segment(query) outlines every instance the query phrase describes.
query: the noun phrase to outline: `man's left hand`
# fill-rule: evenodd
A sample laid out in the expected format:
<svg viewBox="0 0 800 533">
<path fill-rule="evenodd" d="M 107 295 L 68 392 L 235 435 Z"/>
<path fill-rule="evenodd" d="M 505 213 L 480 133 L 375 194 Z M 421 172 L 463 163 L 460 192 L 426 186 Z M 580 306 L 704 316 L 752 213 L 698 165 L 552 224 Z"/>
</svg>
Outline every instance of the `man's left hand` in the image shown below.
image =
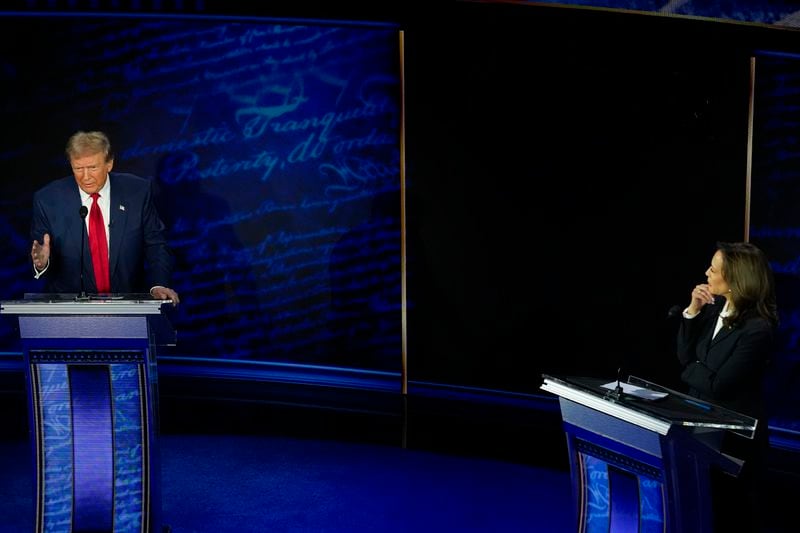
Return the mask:
<svg viewBox="0 0 800 533">
<path fill-rule="evenodd" d="M 150 292 L 153 298 L 163 300 L 172 300 L 173 306 L 177 306 L 180 300 L 177 292 L 169 288 L 160 286 L 158 287 L 154 287 Z"/>
</svg>

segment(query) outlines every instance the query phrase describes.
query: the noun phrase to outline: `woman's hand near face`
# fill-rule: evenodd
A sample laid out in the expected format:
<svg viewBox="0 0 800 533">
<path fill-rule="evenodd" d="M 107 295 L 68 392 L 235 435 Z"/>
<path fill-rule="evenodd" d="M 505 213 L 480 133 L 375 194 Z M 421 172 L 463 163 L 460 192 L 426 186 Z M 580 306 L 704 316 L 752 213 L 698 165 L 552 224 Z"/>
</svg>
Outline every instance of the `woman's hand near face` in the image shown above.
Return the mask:
<svg viewBox="0 0 800 533">
<path fill-rule="evenodd" d="M 691 301 L 687 310 L 689 314 L 695 315 L 695 314 L 699 313 L 703 306 L 714 302 L 714 296 L 711 292 L 709 284 L 697 284 L 691 293 Z"/>
</svg>

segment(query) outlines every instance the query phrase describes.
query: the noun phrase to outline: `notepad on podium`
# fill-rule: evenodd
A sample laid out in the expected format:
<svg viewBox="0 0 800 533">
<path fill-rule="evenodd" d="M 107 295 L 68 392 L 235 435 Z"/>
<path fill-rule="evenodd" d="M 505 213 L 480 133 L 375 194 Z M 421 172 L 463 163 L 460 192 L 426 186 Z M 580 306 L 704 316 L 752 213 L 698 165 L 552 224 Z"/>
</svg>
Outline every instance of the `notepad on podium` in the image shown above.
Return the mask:
<svg viewBox="0 0 800 533">
<path fill-rule="evenodd" d="M 612 390 L 616 390 L 619 386 L 623 393 L 628 395 L 647 400 L 656 400 L 665 398 L 669 394 L 666 392 L 657 391 L 623 382 L 613 381 L 602 385 L 602 388 Z"/>
</svg>

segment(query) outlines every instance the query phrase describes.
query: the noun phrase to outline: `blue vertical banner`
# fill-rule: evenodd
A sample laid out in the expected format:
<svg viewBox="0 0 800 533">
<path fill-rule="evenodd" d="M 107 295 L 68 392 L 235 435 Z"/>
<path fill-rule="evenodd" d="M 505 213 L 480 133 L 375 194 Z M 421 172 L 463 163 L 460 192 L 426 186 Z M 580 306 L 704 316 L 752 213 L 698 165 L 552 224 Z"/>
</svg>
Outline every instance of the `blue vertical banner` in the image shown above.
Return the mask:
<svg viewBox="0 0 800 533">
<path fill-rule="evenodd" d="M 107 365 L 68 365 L 68 372 L 70 383 L 70 404 L 72 416 L 74 481 L 73 488 L 72 531 L 81 532 L 112 531 L 113 527 L 114 473 L 113 418 L 109 370 Z"/>
<path fill-rule="evenodd" d="M 144 470 L 146 465 L 145 458 L 147 438 L 146 415 L 143 408 L 145 404 L 143 381 L 143 365 L 119 364 L 110 364 L 110 372 L 114 420 L 114 519 L 115 533 L 135 533 L 142 530 L 143 521 L 146 525 L 143 479 L 147 479 Z"/>
<path fill-rule="evenodd" d="M 37 444 L 36 454 L 38 466 L 37 515 L 42 517 L 42 529 L 45 533 L 70 530 L 72 522 L 73 494 L 73 449 L 69 378 L 66 364 L 32 365 L 32 375 L 35 403 L 35 417 L 38 427 L 36 433 L 41 442 Z"/>
<path fill-rule="evenodd" d="M 666 529 L 665 517 L 666 497 L 664 484 L 660 481 L 644 476 L 640 475 L 638 480 L 639 486 L 638 490 L 640 501 L 640 527 L 639 531 L 642 533 L 663 533 Z"/>
<path fill-rule="evenodd" d="M 583 515 L 582 525 L 584 525 L 586 533 L 604 533 L 609 531 L 611 515 L 608 464 L 604 461 L 589 454 L 581 453 L 579 464 L 582 464 L 583 488 L 583 507 L 581 511 Z"/>
</svg>

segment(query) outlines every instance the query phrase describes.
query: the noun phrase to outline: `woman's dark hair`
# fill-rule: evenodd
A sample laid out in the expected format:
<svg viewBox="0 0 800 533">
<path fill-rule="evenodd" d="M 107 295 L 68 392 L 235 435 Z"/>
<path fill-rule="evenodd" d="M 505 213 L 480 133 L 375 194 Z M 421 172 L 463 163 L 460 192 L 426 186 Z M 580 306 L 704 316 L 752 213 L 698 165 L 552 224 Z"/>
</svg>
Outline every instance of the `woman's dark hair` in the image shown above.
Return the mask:
<svg viewBox="0 0 800 533">
<path fill-rule="evenodd" d="M 733 313 L 724 319 L 726 326 L 734 327 L 738 323 L 750 316 L 756 315 L 768 320 L 773 326 L 777 326 L 778 318 L 775 294 L 773 271 L 766 256 L 758 247 L 748 242 L 741 242 L 731 243 L 721 242 L 716 245 L 723 257 L 722 276 L 729 285 L 733 307 Z"/>
</svg>

